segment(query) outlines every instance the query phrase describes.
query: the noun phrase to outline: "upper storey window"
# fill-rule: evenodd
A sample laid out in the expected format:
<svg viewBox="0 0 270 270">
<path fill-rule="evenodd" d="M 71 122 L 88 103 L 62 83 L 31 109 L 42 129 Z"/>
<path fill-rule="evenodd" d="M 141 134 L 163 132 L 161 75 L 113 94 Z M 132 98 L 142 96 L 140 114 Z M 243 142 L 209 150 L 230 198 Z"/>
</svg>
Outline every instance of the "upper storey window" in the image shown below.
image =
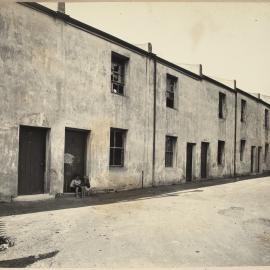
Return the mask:
<svg viewBox="0 0 270 270">
<path fill-rule="evenodd" d="M 220 92 L 219 95 L 219 118 L 224 119 L 225 117 L 225 112 L 226 100 L 226 96 L 225 94 Z"/>
<path fill-rule="evenodd" d="M 269 110 L 267 109 L 265 109 L 265 117 L 264 121 L 265 119 L 264 124 L 265 128 L 268 129 L 269 127 Z"/>
<path fill-rule="evenodd" d="M 246 101 L 243 99 L 241 99 L 241 122 L 245 122 L 246 120 Z"/>
<path fill-rule="evenodd" d="M 126 63 L 127 65 L 128 59 L 128 58 L 124 56 L 112 52 L 111 61 L 111 92 L 117 94 L 124 95 L 125 81 Z"/>
<path fill-rule="evenodd" d="M 175 95 L 177 83 L 177 78 L 169 74 L 167 74 L 166 83 L 166 106 L 171 108 L 175 108 Z"/>
</svg>

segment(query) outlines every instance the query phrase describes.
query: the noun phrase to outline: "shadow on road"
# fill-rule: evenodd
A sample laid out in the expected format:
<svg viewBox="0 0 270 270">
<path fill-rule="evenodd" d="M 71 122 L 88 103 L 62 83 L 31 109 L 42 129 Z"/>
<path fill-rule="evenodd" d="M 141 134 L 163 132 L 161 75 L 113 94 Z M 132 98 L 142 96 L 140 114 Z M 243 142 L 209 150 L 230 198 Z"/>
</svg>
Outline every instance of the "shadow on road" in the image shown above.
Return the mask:
<svg viewBox="0 0 270 270">
<path fill-rule="evenodd" d="M 59 251 L 57 250 L 52 252 L 36 255 L 38 256 L 31 256 L 15 259 L 10 260 L 0 261 L 0 267 L 15 268 L 24 268 L 40 260 L 42 260 L 54 257 L 55 256 L 56 256 Z"/>
<path fill-rule="evenodd" d="M 144 200 L 153 198 L 173 196 L 180 196 L 185 193 L 197 193 L 205 191 L 202 188 L 210 186 L 221 185 L 239 181 L 247 180 L 260 177 L 260 178 L 270 176 L 268 174 L 258 176 L 224 179 L 218 179 L 196 182 L 166 186 L 155 187 L 133 190 L 110 193 L 102 194 L 92 194 L 91 196 L 83 198 L 67 197 L 65 196 L 55 199 L 40 201 L 19 201 L 8 203 L 0 203 L 0 217 L 6 216 L 48 211 L 82 207 L 115 203 L 139 200 Z"/>
</svg>

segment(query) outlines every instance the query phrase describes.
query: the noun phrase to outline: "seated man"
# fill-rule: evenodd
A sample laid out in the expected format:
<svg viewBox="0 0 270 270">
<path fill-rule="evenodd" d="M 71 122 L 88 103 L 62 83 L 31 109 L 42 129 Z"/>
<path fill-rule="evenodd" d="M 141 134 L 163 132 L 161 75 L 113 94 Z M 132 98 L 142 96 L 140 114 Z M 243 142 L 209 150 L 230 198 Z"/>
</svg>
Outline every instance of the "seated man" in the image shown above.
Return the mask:
<svg viewBox="0 0 270 270">
<path fill-rule="evenodd" d="M 82 182 L 79 176 L 80 175 L 76 175 L 74 179 L 71 181 L 70 186 L 72 191 L 75 191 L 75 196 L 78 197 L 79 197 L 79 191 L 81 191 L 81 186 Z"/>
</svg>

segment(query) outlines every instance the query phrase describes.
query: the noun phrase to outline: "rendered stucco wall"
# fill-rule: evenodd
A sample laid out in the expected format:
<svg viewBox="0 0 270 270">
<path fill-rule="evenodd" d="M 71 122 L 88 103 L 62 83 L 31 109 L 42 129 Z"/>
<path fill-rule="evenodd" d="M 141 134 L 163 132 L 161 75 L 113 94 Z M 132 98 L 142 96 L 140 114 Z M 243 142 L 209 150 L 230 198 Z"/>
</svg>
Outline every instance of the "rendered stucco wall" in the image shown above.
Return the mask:
<svg viewBox="0 0 270 270">
<path fill-rule="evenodd" d="M 18 167 L 19 125 L 26 125 L 48 128 L 47 161 L 46 181 L 48 185 L 47 191 L 54 194 L 63 190 L 65 127 L 76 128 L 90 130 L 90 134 L 87 152 L 87 173 L 90 177 L 94 188 L 106 188 L 125 189 L 142 187 L 142 173 L 145 187 L 151 183 L 152 163 L 147 161 L 152 157 L 152 104 L 153 96 L 151 87 L 153 80 L 150 60 L 145 57 L 70 26 L 59 20 L 17 4 L 1 5 L 0 12 L 0 93 L 2 98 L 0 102 L 1 118 L 0 138 L 1 148 L 0 180 L 0 196 L 17 196 Z M 125 168 L 109 169 L 109 145 L 110 127 L 128 129 L 125 156 Z M 126 78 L 126 96 L 113 95 L 110 90 L 111 70 L 111 50 L 129 57 Z"/>
</svg>

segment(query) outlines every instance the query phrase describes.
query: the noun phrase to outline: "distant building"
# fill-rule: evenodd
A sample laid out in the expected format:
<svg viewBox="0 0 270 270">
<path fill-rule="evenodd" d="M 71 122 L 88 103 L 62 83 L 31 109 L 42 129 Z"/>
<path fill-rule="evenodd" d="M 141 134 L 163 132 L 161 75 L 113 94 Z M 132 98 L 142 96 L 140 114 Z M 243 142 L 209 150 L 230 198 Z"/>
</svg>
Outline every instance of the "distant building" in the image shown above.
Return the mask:
<svg viewBox="0 0 270 270">
<path fill-rule="evenodd" d="M 261 99 L 236 88 L 232 88 L 202 74 L 195 74 L 155 55 L 150 50 L 146 51 L 76 20 L 60 12 L 56 12 L 33 2 L 22 4 L 6 4 L 0 7 L 0 108 L 1 112 L 0 145 L 0 200 L 8 200 L 19 195 L 70 192 L 69 183 L 75 175 L 88 176 L 91 180 L 91 185 L 98 190 L 107 189 L 122 190 L 205 179 L 231 177 L 238 175 L 260 174 L 270 169 L 269 156 L 269 113 L 270 105 Z"/>
</svg>

